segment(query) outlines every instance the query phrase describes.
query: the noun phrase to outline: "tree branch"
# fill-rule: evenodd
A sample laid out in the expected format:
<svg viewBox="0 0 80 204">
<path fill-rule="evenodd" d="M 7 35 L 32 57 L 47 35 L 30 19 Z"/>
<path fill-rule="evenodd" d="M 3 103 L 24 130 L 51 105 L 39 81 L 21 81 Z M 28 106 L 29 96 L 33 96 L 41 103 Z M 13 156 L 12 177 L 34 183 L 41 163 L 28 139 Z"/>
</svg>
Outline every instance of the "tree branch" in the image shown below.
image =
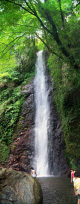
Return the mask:
<svg viewBox="0 0 80 204">
<path fill-rule="evenodd" d="M 22 4 L 17 3 L 10 0 L 4 0 L 7 2 L 14 3 L 12 4 L 16 5 L 20 7 L 29 13 L 33 15 L 35 15 L 33 13 L 24 7 L 23 8 Z"/>
<path fill-rule="evenodd" d="M 62 52 L 66 58 L 68 58 L 69 61 L 71 65 L 72 65 L 76 68 L 74 69 L 78 69 L 78 65 L 74 63 L 76 62 L 75 61 L 74 56 L 71 56 L 70 54 L 64 46 L 64 44 L 62 44 L 61 40 L 60 40 L 58 32 L 55 24 L 50 14 L 49 15 L 49 10 L 47 11 L 44 10 L 45 13 L 48 21 L 52 27 L 52 31 L 51 31 L 46 27 L 45 26 L 41 19 L 38 15 L 36 11 L 35 9 L 35 11 L 31 10 L 31 11 L 22 6 L 22 4 L 19 4 L 14 2 L 10 0 L 6 0 L 4 1 L 10 2 L 20 7 L 29 13 L 33 15 L 37 18 L 41 25 L 46 31 L 52 35 L 59 47 L 59 48 Z M 31 8 L 32 9 L 28 4 L 28 8 L 30 9 Z M 43 6 L 42 9 L 44 9 Z"/>
<path fill-rule="evenodd" d="M 29 9 L 33 12 L 33 11 L 29 4 L 26 0 L 24 0 Z"/>
<path fill-rule="evenodd" d="M 32 14 L 32 15 L 36 16 L 40 23 L 43 28 L 52 35 L 54 34 L 46 27 L 44 25 L 42 21 L 39 17 L 35 9 L 33 12 L 31 12 L 20 4 L 14 2 L 10 0 L 4 0 L 6 1 L 14 4 L 22 8 L 27 11 L 27 12 Z M 28 3 L 26 2 L 28 6 L 29 7 Z M 32 9 L 31 8 L 31 10 L 32 10 Z"/>
<path fill-rule="evenodd" d="M 78 69 L 79 68 L 77 64 L 75 64 L 75 61 L 74 56 L 70 55 L 70 54 L 64 46 L 61 41 L 59 37 L 59 35 L 55 24 L 50 14 L 49 15 L 49 10 L 48 12 L 46 11 L 47 12 L 44 11 L 46 15 L 47 19 L 52 27 L 53 32 L 51 32 L 51 35 L 53 33 L 53 36 L 59 47 L 59 48 L 62 52 L 66 58 L 68 58 L 70 64 L 76 69 Z"/>
<path fill-rule="evenodd" d="M 59 1 L 60 13 L 61 13 L 62 25 L 64 28 L 64 18 L 63 13 L 61 7 L 61 0 L 57 0 Z"/>
<path fill-rule="evenodd" d="M 35 15 L 39 21 L 42 27 L 48 32 L 52 35 L 54 34 L 48 28 L 44 26 L 44 24 L 43 24 L 42 20 L 39 17 L 34 7 L 33 7 L 34 10 L 33 13 L 34 12 L 34 14 L 33 15 Z M 24 0 L 29 8 L 31 8 L 28 3 L 26 2 L 26 0 Z M 33 5 L 32 5 L 33 6 Z M 32 10 L 32 9 L 31 10 Z"/>
<path fill-rule="evenodd" d="M 36 35 L 43 43 L 51 53 L 56 55 L 58 58 L 62 59 L 64 59 L 60 56 L 49 47 L 48 44 L 46 44 L 42 38 L 36 33 L 35 32 Z"/>
<path fill-rule="evenodd" d="M 4 52 L 8 47 L 8 46 L 14 42 L 16 40 L 18 40 L 26 34 L 26 31 L 23 35 L 19 36 L 14 39 L 8 44 L 6 46 L 0 53 Z M 15 46 L 13 44 L 8 50 L 8 51 L 5 51 L 7 52 L 3 54 L 1 58 L 2 58 L 11 48 Z"/>
<path fill-rule="evenodd" d="M 6 0 L 4 1 L 12 3 L 22 8 L 28 12 L 29 13 L 30 13 L 36 17 L 37 17 L 37 18 L 39 21 L 41 25 L 46 31 L 52 35 L 53 35 L 53 31 L 52 33 L 47 27 L 45 27 L 42 21 L 39 17 L 36 11 L 36 10 L 32 12 L 34 13 L 31 12 L 20 4 L 14 2 L 10 0 Z M 26 3 L 27 3 L 27 2 L 26 1 Z"/>
</svg>

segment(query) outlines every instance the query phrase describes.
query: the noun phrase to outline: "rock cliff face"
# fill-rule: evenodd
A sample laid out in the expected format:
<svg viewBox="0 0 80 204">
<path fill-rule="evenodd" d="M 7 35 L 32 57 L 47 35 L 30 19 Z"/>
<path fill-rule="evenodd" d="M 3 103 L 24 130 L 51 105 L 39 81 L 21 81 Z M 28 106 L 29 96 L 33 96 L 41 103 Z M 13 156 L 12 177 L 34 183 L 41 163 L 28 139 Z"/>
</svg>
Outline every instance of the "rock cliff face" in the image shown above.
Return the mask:
<svg viewBox="0 0 80 204">
<path fill-rule="evenodd" d="M 65 160 L 64 153 L 65 145 L 63 141 L 63 134 L 62 130 L 61 121 L 60 117 L 56 109 L 56 105 L 54 101 L 54 95 L 55 87 L 50 76 L 48 67 L 46 65 L 46 74 L 45 72 L 47 85 L 48 93 L 48 98 L 50 105 L 50 119 L 49 123 L 50 123 L 49 127 L 50 127 L 48 131 L 48 154 L 49 156 L 48 161 L 49 159 L 50 174 L 59 175 L 68 175 L 69 171 L 66 159 Z M 46 58 L 46 54 L 44 52 L 44 58 Z"/>
<path fill-rule="evenodd" d="M 13 137 L 13 143 L 11 144 L 10 151 L 11 152 L 8 164 L 9 169 L 11 167 L 16 170 L 18 170 L 25 171 L 30 173 L 30 166 L 31 166 L 34 155 L 34 97 L 33 80 L 31 80 L 30 84 L 26 85 L 23 89 L 21 93 L 26 95 L 26 99 L 22 107 L 21 112 L 19 117 L 19 121 L 17 123 L 15 131 Z"/>
<path fill-rule="evenodd" d="M 31 178 L 33 177 L 26 173 L 25 172 L 17 171 L 10 169 L 9 169 L 4 168 L 0 169 L 0 204 L 27 204 L 42 204 L 42 199 L 43 201 L 41 188 L 36 178 Z"/>
<path fill-rule="evenodd" d="M 22 91 L 21 95 L 22 94 L 25 93 L 26 95 L 26 99 L 24 104 L 23 104 L 18 123 L 17 124 L 14 135 L 13 136 L 13 142 L 11 145 L 11 151 L 10 158 L 8 163 L 8 167 L 11 167 L 16 170 L 22 170 L 30 173 L 30 166 L 32 166 L 33 160 L 35 154 L 34 145 L 34 123 L 35 113 L 34 94 L 34 87 L 33 83 L 34 79 L 32 80 L 31 80 L 30 84 L 26 85 Z M 53 174 L 61 175 L 63 174 L 67 174 L 68 170 L 68 168 L 63 153 L 64 146 L 62 138 L 63 138 L 62 130 L 61 126 L 61 122 L 56 110 L 56 107 L 54 103 L 54 97 L 53 93 L 54 91 L 54 87 L 51 82 L 51 80 L 48 69 L 47 68 L 45 75 L 46 75 L 46 79 L 48 86 L 47 85 L 48 91 L 48 99 L 50 103 L 50 127 L 48 131 L 48 137 L 49 143 L 48 147 L 49 153 L 48 151 L 49 155 L 48 161 L 49 160 L 50 173 Z"/>
</svg>

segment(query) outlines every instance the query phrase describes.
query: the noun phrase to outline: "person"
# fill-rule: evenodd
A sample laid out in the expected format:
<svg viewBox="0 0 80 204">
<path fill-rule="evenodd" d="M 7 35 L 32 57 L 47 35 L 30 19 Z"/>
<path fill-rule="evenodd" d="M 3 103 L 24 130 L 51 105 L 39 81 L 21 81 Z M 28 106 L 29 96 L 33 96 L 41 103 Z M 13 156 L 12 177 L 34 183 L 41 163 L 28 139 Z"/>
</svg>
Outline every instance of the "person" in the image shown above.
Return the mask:
<svg viewBox="0 0 80 204">
<path fill-rule="evenodd" d="M 80 176 L 78 172 L 75 172 L 74 177 L 75 177 L 74 184 L 74 191 L 76 196 L 78 196 L 78 204 L 80 204 Z"/>
<path fill-rule="evenodd" d="M 75 183 L 74 182 L 75 178 L 74 176 L 75 172 L 74 169 L 71 169 L 71 182 Z"/>
<path fill-rule="evenodd" d="M 36 178 L 35 177 L 37 176 L 36 172 L 33 167 L 29 168 L 31 169 L 31 173 L 32 177 Z"/>
</svg>

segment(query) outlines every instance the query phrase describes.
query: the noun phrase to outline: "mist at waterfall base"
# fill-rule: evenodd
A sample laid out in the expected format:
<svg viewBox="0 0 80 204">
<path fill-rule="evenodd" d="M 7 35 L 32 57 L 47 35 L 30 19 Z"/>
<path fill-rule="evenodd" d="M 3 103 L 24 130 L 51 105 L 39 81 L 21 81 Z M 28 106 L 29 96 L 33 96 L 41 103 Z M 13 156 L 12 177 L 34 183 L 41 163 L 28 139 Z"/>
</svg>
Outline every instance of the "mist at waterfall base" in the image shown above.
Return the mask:
<svg viewBox="0 0 80 204">
<path fill-rule="evenodd" d="M 37 54 L 36 67 L 36 74 L 34 82 L 35 98 L 35 110 L 36 108 L 35 115 L 35 162 L 36 166 L 37 176 L 48 176 L 49 174 L 48 154 L 48 131 L 49 125 L 50 109 L 48 99 L 48 93 L 46 80 L 45 69 L 46 69 L 45 62 L 43 55 L 43 51 L 39 51 Z"/>
</svg>

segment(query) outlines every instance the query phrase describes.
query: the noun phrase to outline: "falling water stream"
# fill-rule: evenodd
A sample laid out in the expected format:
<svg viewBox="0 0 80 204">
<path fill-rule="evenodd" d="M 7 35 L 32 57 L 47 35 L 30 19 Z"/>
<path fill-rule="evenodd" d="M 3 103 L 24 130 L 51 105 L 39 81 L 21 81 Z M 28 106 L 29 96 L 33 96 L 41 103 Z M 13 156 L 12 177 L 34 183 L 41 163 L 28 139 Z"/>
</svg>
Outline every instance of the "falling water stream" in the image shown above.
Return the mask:
<svg viewBox="0 0 80 204">
<path fill-rule="evenodd" d="M 38 179 L 41 185 L 42 190 L 43 194 L 43 204 L 76 204 L 77 202 L 77 198 L 75 197 L 73 187 L 71 183 L 69 178 L 57 177 L 53 176 L 49 176 L 50 172 L 49 170 L 48 155 L 48 131 L 49 126 L 50 110 L 50 106 L 48 100 L 48 90 L 46 81 L 46 73 L 45 75 L 46 68 L 42 50 L 41 52 L 40 50 L 37 55 L 36 66 L 36 74 L 34 82 L 35 94 L 35 161 Z"/>
<path fill-rule="evenodd" d="M 35 92 L 35 103 L 36 107 L 35 120 L 35 158 L 36 162 L 37 174 L 39 176 L 47 176 L 49 174 L 48 159 L 48 133 L 49 123 L 48 125 L 49 117 L 49 110 L 48 93 L 46 81 L 45 70 L 45 62 L 43 56 L 43 52 L 41 51 L 39 51 L 37 55 L 36 66 L 36 74 L 34 82 Z"/>
</svg>

